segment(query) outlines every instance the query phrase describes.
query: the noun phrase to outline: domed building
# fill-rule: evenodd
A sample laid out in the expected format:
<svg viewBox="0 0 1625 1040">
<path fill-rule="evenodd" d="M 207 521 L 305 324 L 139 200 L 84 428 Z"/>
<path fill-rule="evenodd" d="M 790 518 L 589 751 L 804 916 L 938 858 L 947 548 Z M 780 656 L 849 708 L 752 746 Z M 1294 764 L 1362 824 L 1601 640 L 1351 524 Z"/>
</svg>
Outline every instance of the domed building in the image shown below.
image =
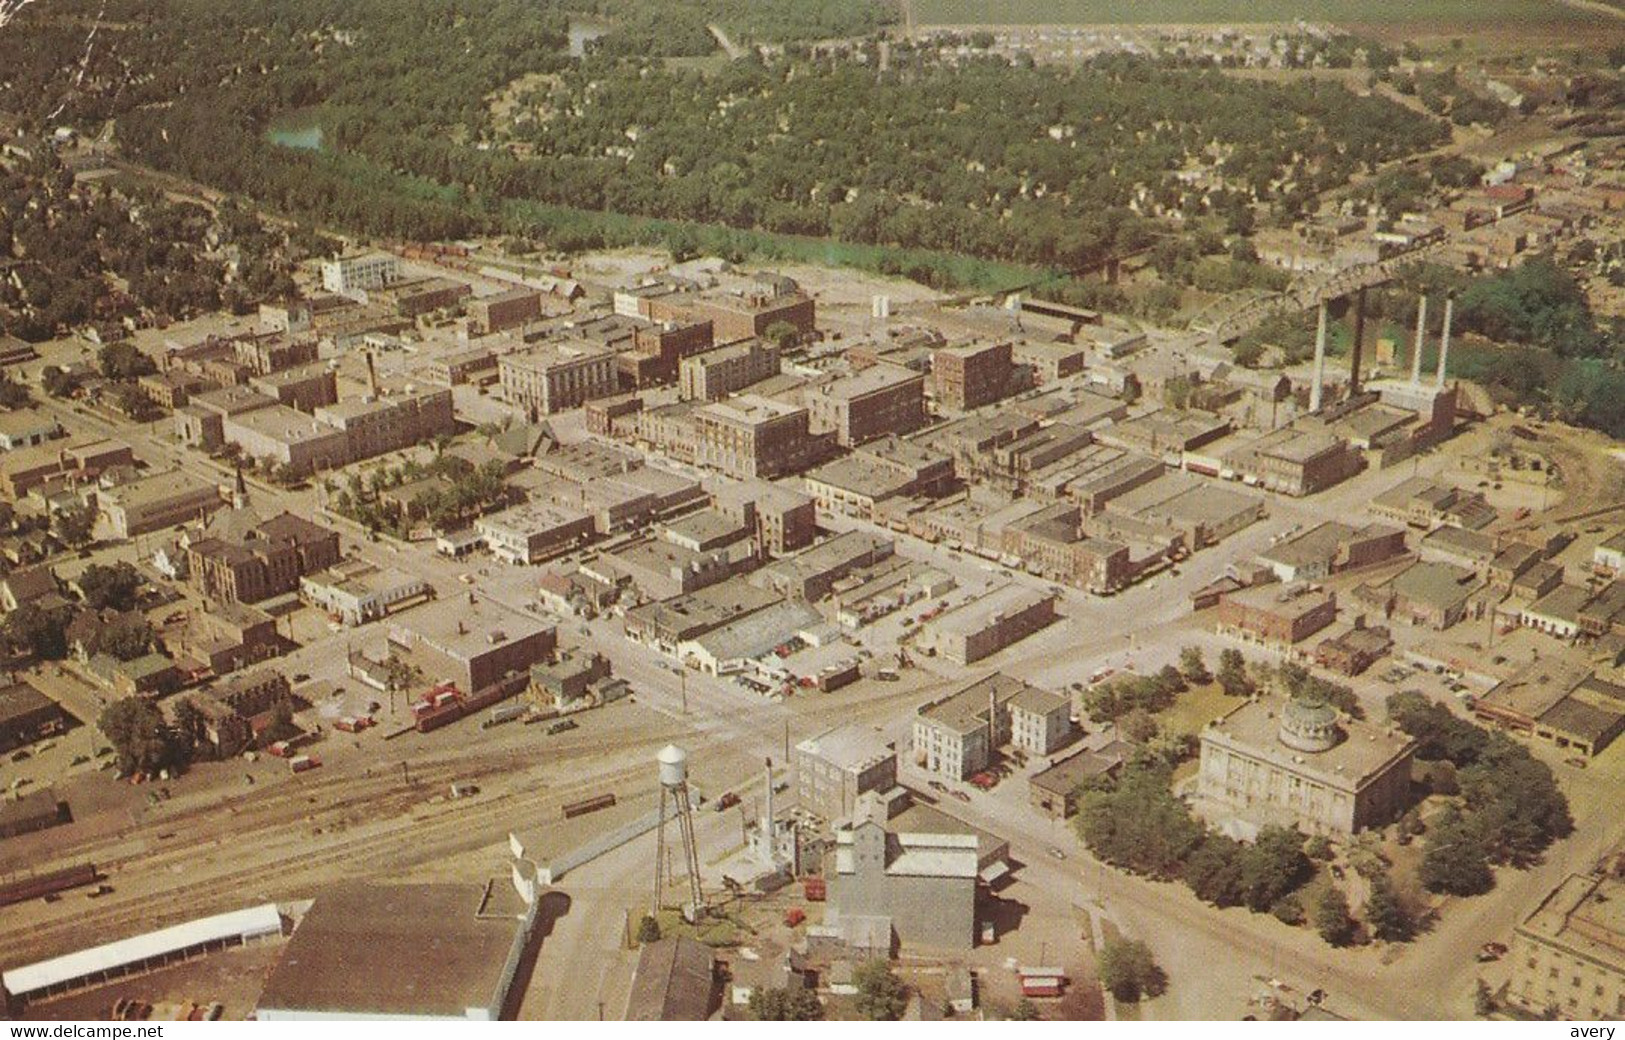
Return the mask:
<svg viewBox="0 0 1625 1040">
<path fill-rule="evenodd" d="M 1246 832 L 1268 824 L 1294 825 L 1309 833 L 1351 833 L 1390 822 L 1408 808 L 1415 741 L 1399 731 L 1342 716 L 1323 699 L 1251 699 L 1208 725 L 1202 733 L 1197 793 L 1208 817 L 1228 817 Z"/>
</svg>

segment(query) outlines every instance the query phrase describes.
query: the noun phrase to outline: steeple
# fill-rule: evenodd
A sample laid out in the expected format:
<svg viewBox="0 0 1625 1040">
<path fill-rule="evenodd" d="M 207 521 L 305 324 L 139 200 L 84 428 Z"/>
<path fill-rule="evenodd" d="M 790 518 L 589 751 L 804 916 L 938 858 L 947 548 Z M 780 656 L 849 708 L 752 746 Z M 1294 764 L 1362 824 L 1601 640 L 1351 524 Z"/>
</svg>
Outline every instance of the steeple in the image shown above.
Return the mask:
<svg viewBox="0 0 1625 1040">
<path fill-rule="evenodd" d="M 235 464 L 235 473 L 234 488 L 232 496 L 232 508 L 238 510 L 244 509 L 247 504 L 248 490 L 240 461 Z"/>
</svg>

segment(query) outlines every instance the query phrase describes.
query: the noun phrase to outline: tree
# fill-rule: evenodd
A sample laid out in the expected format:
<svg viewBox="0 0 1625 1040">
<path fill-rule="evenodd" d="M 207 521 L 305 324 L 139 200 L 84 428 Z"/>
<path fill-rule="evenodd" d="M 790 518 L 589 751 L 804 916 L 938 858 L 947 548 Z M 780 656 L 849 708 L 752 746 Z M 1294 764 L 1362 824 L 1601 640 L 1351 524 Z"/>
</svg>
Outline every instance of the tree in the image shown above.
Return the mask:
<svg viewBox="0 0 1625 1040">
<path fill-rule="evenodd" d="M 71 506 L 56 511 L 51 517 L 51 528 L 54 535 L 67 545 L 75 547 L 81 546 L 91 541 L 95 522 L 95 511 L 85 506 Z"/>
<path fill-rule="evenodd" d="M 155 642 L 155 634 L 151 626 L 144 617 L 134 613 L 123 615 L 95 631 L 90 641 L 90 653 L 107 653 L 121 661 L 130 661 L 149 653 Z"/>
<path fill-rule="evenodd" d="M 1356 923 L 1351 916 L 1347 899 L 1342 890 L 1333 885 L 1329 885 L 1316 905 L 1315 926 L 1322 939 L 1331 945 L 1339 947 L 1347 945 L 1354 938 Z"/>
<path fill-rule="evenodd" d="M 1254 685 L 1247 673 L 1244 658 L 1238 650 L 1227 648 L 1221 652 L 1217 679 L 1228 696 L 1245 696 L 1253 691 Z"/>
<path fill-rule="evenodd" d="M 814 991 L 798 988 L 765 988 L 759 987 L 753 990 L 749 999 L 748 1008 L 755 1019 L 761 1021 L 815 1021 L 822 1018 L 823 1007 Z"/>
<path fill-rule="evenodd" d="M 108 739 L 115 752 L 119 770 L 124 773 L 145 772 L 152 773 L 178 763 L 178 746 L 159 709 L 155 704 L 141 697 L 125 697 L 113 702 L 100 715 L 97 726 Z"/>
<path fill-rule="evenodd" d="M 1406 942 L 1415 935 L 1415 923 L 1413 917 L 1401 901 L 1387 874 L 1383 872 L 1370 880 L 1370 890 L 1364 909 L 1365 920 L 1373 935 L 1380 940 L 1390 942 Z"/>
<path fill-rule="evenodd" d="M 64 367 L 52 365 L 43 369 L 41 377 L 41 385 L 48 395 L 57 398 L 63 398 L 72 395 L 79 385 L 79 380 Z"/>
<path fill-rule="evenodd" d="M 1037 1007 L 1030 999 L 1023 997 L 1015 1006 L 1010 1015 L 1010 1019 L 1014 1021 L 1034 1021 L 1039 1020 L 1041 1016 Z"/>
<path fill-rule="evenodd" d="M 1159 730 L 1157 722 L 1153 716 L 1142 708 L 1134 708 L 1117 720 L 1121 733 L 1130 741 L 1137 744 L 1147 744 L 1158 735 Z"/>
<path fill-rule="evenodd" d="M 1208 670 L 1202 653 L 1199 647 L 1193 646 L 1186 646 L 1180 651 L 1179 668 L 1186 680 L 1193 685 L 1203 685 L 1211 681 L 1212 677 Z"/>
<path fill-rule="evenodd" d="M 27 388 L 13 379 L 9 372 L 0 372 L 0 409 L 13 410 L 23 407 L 31 403 L 32 399 Z"/>
<path fill-rule="evenodd" d="M 262 746 L 299 737 L 303 733 L 294 720 L 293 706 L 289 698 L 283 697 L 273 704 L 271 710 L 272 720 L 259 737 Z"/>
<path fill-rule="evenodd" d="M 1204 840 L 1203 826 L 1191 816 L 1188 808 L 1171 793 L 1169 767 L 1146 756 L 1127 762 L 1114 788 L 1085 794 L 1076 824 L 1079 835 L 1096 856 L 1109 863 L 1158 878 L 1178 877 L 1184 862 Z"/>
<path fill-rule="evenodd" d="M 144 583 L 140 572 L 127 562 L 121 560 L 110 566 L 98 563 L 91 564 L 79 578 L 79 594 L 84 597 L 85 605 L 93 610 L 114 610 L 123 611 L 135 609 L 136 593 Z"/>
<path fill-rule="evenodd" d="M 1166 694 L 1173 695 L 1188 690 L 1188 684 L 1179 669 L 1170 663 L 1162 667 L 1157 674 L 1156 680 Z"/>
<path fill-rule="evenodd" d="M 1417 876 L 1429 891 L 1460 895 L 1476 895 L 1489 891 L 1495 884 L 1488 848 L 1471 820 L 1453 807 L 1445 812 L 1431 828 L 1425 842 L 1423 856 Z"/>
<path fill-rule="evenodd" d="M 172 731 L 183 746 L 193 752 L 206 741 L 207 720 L 203 712 L 192 698 L 182 698 L 174 704 Z"/>
<path fill-rule="evenodd" d="M 794 348 L 799 343 L 800 333 L 796 326 L 786 321 L 780 320 L 772 323 L 764 330 L 764 338 L 778 347 L 781 351 L 787 351 Z"/>
<path fill-rule="evenodd" d="M 1107 939 L 1099 959 L 1098 970 L 1101 983 L 1120 1001 L 1133 1003 L 1145 997 L 1156 997 L 1166 991 L 1167 976 L 1156 962 L 1149 948 L 1141 941 L 1114 937 Z"/>
<path fill-rule="evenodd" d="M 875 1021 L 897 1020 L 907 1005 L 907 990 L 903 983 L 891 970 L 889 963 L 882 959 L 873 959 L 859 966 L 854 973 L 854 982 L 858 991 L 856 1003 L 857 1010 L 864 1018 Z"/>
<path fill-rule="evenodd" d="M 1246 904 L 1256 912 L 1265 912 L 1280 899 L 1300 886 L 1312 872 L 1311 863 L 1303 851 L 1304 837 L 1294 829 L 1273 825 L 1263 828 L 1252 846 L 1246 849 L 1241 858 L 1240 881 Z"/>
<path fill-rule="evenodd" d="M 1497 1005 L 1491 988 L 1483 979 L 1479 979 L 1476 984 L 1474 1002 L 1474 1010 L 1476 1015 L 1480 1017 L 1488 1017 L 1496 1011 Z"/>
<path fill-rule="evenodd" d="M 662 933 L 657 920 L 652 914 L 645 914 L 639 924 L 636 935 L 636 941 L 641 944 L 653 943 L 661 939 Z"/>
<path fill-rule="evenodd" d="M 98 351 L 98 362 L 100 370 L 106 378 L 114 380 L 131 380 L 156 371 L 156 367 L 152 359 L 142 352 L 132 343 L 122 341 L 105 345 Z"/>
<path fill-rule="evenodd" d="M 59 619 L 30 603 L 21 606 L 6 617 L 4 630 L 7 642 L 14 648 L 23 652 L 31 653 L 41 660 L 60 660 L 67 656 L 67 646 L 63 627 Z"/>
</svg>

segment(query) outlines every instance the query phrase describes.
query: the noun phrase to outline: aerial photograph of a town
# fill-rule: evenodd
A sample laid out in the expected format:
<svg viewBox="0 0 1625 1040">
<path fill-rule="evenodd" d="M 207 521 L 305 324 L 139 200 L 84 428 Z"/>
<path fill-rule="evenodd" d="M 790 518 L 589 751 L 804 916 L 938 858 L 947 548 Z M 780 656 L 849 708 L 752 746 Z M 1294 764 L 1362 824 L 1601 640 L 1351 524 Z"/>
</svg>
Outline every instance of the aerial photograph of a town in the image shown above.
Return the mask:
<svg viewBox="0 0 1625 1040">
<path fill-rule="evenodd" d="M 8 1036 L 156 1038 L 183 1022 L 354 1022 L 368 1040 L 417 1022 L 1062 1021 L 1172 1038 L 1185 1022 L 1262 1023 L 1427 1022 L 1609 1040 L 1625 1014 L 1625 0 L 0 0 L 0 1018 Z"/>
</svg>

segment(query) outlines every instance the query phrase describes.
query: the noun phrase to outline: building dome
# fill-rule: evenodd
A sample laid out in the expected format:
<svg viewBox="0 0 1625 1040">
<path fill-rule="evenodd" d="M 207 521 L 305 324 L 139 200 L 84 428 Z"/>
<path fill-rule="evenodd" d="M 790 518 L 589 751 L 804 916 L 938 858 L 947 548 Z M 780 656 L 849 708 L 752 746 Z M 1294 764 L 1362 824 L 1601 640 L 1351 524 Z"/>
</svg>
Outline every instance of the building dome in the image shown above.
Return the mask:
<svg viewBox="0 0 1625 1040">
<path fill-rule="evenodd" d="M 1302 752 L 1317 753 L 1329 750 L 1337 744 L 1340 738 L 1337 712 L 1323 700 L 1293 699 L 1286 706 L 1283 712 L 1279 729 L 1279 740 L 1288 747 Z"/>
</svg>

